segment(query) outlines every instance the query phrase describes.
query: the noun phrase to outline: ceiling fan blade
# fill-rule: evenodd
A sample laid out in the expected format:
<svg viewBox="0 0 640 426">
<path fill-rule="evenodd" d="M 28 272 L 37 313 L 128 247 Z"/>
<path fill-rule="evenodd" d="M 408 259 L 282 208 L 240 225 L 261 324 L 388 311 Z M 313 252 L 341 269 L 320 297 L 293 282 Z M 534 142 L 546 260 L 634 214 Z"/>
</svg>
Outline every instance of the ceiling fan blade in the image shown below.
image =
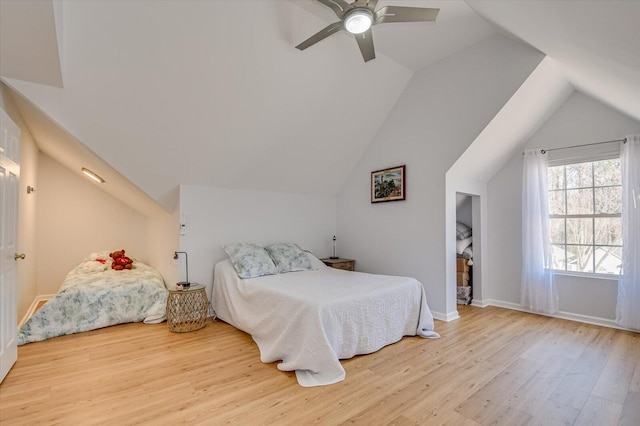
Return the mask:
<svg viewBox="0 0 640 426">
<path fill-rule="evenodd" d="M 303 50 L 311 46 L 342 29 L 342 21 L 338 21 L 338 22 L 331 24 L 309 38 L 295 47 L 298 49 Z"/>
<path fill-rule="evenodd" d="M 354 35 L 356 39 L 364 60 L 366 63 L 370 60 L 375 59 L 375 53 L 374 46 L 371 29 L 368 30 L 360 34 L 356 34 Z"/>
<path fill-rule="evenodd" d="M 338 18 L 342 19 L 345 13 L 353 8 L 353 6 L 344 0 L 317 0 L 317 1 L 330 8 L 334 11 Z"/>
<path fill-rule="evenodd" d="M 369 9 L 373 12 L 374 11 L 377 4 L 378 0 L 356 0 L 352 5 L 352 6 L 357 7 L 365 7 Z"/>
<path fill-rule="evenodd" d="M 393 22 L 426 22 L 435 21 L 440 9 L 434 8 L 420 8 L 412 7 L 390 6 L 385 6 L 375 12 L 375 24 Z"/>
</svg>

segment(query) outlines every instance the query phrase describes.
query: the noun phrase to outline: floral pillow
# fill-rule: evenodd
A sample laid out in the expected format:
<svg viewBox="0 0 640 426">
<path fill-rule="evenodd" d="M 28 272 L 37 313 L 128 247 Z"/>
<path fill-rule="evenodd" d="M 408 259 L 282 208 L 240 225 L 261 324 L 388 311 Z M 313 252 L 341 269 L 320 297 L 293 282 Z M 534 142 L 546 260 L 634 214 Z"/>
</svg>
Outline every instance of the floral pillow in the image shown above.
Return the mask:
<svg viewBox="0 0 640 426">
<path fill-rule="evenodd" d="M 275 265 L 279 273 L 283 273 L 296 271 L 309 270 L 313 269 L 310 258 L 307 253 L 296 244 L 282 243 L 277 243 L 268 246 L 265 248 Z"/>
<path fill-rule="evenodd" d="M 223 248 L 229 256 L 234 267 L 240 278 L 252 278 L 267 275 L 271 275 L 279 273 L 269 255 L 261 245 L 250 243 L 237 243 L 235 244 L 225 245 Z"/>
</svg>

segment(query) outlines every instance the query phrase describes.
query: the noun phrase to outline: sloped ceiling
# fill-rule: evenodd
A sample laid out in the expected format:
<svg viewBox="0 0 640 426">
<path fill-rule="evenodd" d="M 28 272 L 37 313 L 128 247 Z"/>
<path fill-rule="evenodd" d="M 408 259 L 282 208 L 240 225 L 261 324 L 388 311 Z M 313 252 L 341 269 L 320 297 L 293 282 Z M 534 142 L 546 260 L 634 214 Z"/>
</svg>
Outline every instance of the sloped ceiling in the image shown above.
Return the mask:
<svg viewBox="0 0 640 426">
<path fill-rule="evenodd" d="M 418 29 L 408 23 L 410 34 L 402 37 L 403 24 L 389 24 L 388 32 L 373 35 L 379 47 L 376 60 L 364 64 L 353 37 L 340 33 L 302 52 L 293 47 L 334 20 L 329 9 L 313 1 L 69 1 L 63 2 L 64 89 L 47 86 L 4 75 L 3 81 L 165 207 L 171 210 L 179 183 L 298 193 L 336 194 L 411 78 L 413 66 L 429 63 L 497 33 L 463 2 L 408 1 L 413 6 L 443 6 L 437 23 Z M 384 53 L 385 45 L 393 44 L 393 37 L 400 44 L 429 40 L 424 47 L 404 56 L 424 58 L 404 65 Z M 466 26 L 470 31 L 453 36 Z"/>
<path fill-rule="evenodd" d="M 507 32 L 525 41 L 534 47 L 557 60 L 569 80 L 577 89 L 640 121 L 640 1 L 615 0 L 601 1 L 493 1 L 468 1 L 469 5 L 482 16 Z"/>
<path fill-rule="evenodd" d="M 574 88 L 568 81 L 555 60 L 547 56 L 543 60 L 465 151 L 447 173 L 458 178 L 478 182 L 486 182 L 501 169 L 512 155 L 514 151 L 519 149 L 535 132 L 569 97 L 574 92 Z"/>
<path fill-rule="evenodd" d="M 376 10 L 387 5 L 417 7 L 439 8 L 440 12 L 435 23 L 415 23 L 387 24 L 375 26 L 372 31 L 376 50 L 378 54 L 382 54 L 412 70 L 417 71 L 430 65 L 463 49 L 495 34 L 495 29 L 470 9 L 466 2 L 446 0 L 442 1 L 410 0 L 381 0 L 377 3 Z M 337 21 L 336 17 L 331 10 L 314 0 L 291 0 L 298 6 L 322 18 L 324 26 Z M 357 55 L 356 43 L 352 36 L 342 32 L 343 43 L 350 44 Z M 321 28 L 308 27 L 305 31 L 305 36 L 301 41 L 313 34 Z"/>
<path fill-rule="evenodd" d="M 62 72 L 62 66 L 59 46 L 61 26 L 60 1 L 44 1 L 24 0 L 22 1 L 0 1 L 0 75 L 59 87 L 63 87 Z"/>
<path fill-rule="evenodd" d="M 499 32 L 524 41 L 553 57 L 577 88 L 640 120 L 638 27 L 640 2 L 507 1 L 379 1 L 379 6 L 390 4 L 442 8 L 436 24 L 387 24 L 373 28 L 377 59 L 365 64 L 352 37 L 341 32 L 300 53 L 294 46 L 336 19 L 329 9 L 312 0 L 180 1 L 64 1 L 3 0 L 2 19 L 22 19 L 15 28 L 31 28 L 33 15 L 15 5 L 49 4 L 56 13 L 45 12 L 63 28 L 56 33 L 59 60 L 60 79 L 32 76 L 29 62 L 16 60 L 11 52 L 32 53 L 37 48 L 23 44 L 18 34 L 3 31 L 0 60 L 12 66 L 0 68 L 2 81 L 43 114 L 22 114 L 31 117 L 46 117 L 166 208 L 172 211 L 179 183 L 299 193 L 336 194 L 415 72 Z"/>
<path fill-rule="evenodd" d="M 12 97 L 24 120 L 29 123 L 29 130 L 34 139 L 38 141 L 38 147 L 60 163 L 76 173 L 80 173 L 82 166 L 90 170 L 99 172 L 100 177 L 107 181 L 98 187 L 139 212 L 149 216 L 159 215 L 163 213 L 162 207 L 149 196 L 103 160 L 70 134 L 45 116 L 46 115 L 23 97 L 16 94 Z"/>
</svg>

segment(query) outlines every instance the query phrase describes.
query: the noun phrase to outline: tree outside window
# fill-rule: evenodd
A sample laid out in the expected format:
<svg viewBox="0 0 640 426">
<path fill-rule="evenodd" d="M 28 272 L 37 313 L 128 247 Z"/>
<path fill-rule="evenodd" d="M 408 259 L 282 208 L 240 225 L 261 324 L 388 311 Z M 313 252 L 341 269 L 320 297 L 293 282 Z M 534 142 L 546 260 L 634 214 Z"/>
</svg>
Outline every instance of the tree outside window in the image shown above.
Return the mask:
<svg viewBox="0 0 640 426">
<path fill-rule="evenodd" d="M 554 269 L 564 271 L 619 275 L 621 270 L 622 236 L 621 211 L 622 199 L 620 159 L 611 159 L 552 167 L 548 168 L 550 224 L 553 249 Z"/>
</svg>

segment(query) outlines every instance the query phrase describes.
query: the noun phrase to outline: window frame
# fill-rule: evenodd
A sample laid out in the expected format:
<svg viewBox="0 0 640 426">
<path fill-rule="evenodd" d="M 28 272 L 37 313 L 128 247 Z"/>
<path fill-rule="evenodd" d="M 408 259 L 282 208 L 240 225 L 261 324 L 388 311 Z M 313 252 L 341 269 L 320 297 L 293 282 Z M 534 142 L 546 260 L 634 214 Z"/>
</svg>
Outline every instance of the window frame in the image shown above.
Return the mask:
<svg viewBox="0 0 640 426">
<path fill-rule="evenodd" d="M 596 244 L 595 234 L 596 230 L 595 224 L 596 219 L 605 218 L 619 218 L 621 221 L 622 213 L 596 213 L 596 188 L 606 188 L 621 187 L 621 181 L 619 185 L 608 185 L 596 186 L 594 163 L 601 161 L 612 160 L 620 160 L 619 153 L 605 155 L 587 156 L 562 160 L 550 161 L 547 169 L 563 166 L 563 180 L 564 184 L 562 188 L 556 189 L 548 188 L 548 195 L 549 199 L 552 192 L 564 192 L 564 214 L 559 215 L 549 213 L 549 220 L 556 219 L 564 219 L 564 227 L 563 232 L 564 236 L 563 243 L 555 242 L 551 240 L 552 247 L 563 246 L 564 250 L 564 269 L 556 269 L 555 261 L 552 270 L 557 274 L 564 275 L 568 275 L 604 279 L 618 279 L 621 271 L 617 274 L 596 272 L 597 263 L 595 253 L 596 247 L 612 247 L 622 249 L 624 242 L 623 240 L 620 245 L 608 244 Z M 568 243 L 567 240 L 567 219 L 591 219 L 592 239 L 591 244 Z M 593 272 L 573 271 L 568 269 L 568 248 L 572 246 L 588 246 L 593 248 L 590 262 Z M 592 214 L 568 214 L 568 202 L 567 190 L 591 189 L 592 196 L 591 198 Z M 567 188 L 567 173 L 566 166 L 576 165 L 579 164 L 591 164 L 591 186 L 583 186 L 572 188 Z"/>
</svg>

